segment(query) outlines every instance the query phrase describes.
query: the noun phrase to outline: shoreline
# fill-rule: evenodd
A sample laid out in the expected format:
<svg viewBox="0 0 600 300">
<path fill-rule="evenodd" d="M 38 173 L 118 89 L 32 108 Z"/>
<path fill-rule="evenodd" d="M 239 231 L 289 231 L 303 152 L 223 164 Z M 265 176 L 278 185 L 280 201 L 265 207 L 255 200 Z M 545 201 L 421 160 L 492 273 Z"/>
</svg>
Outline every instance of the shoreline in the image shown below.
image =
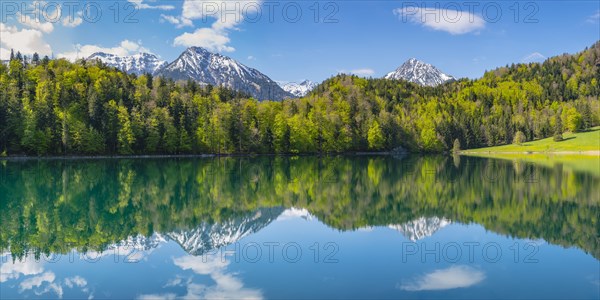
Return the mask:
<svg viewBox="0 0 600 300">
<path fill-rule="evenodd" d="M 316 156 L 394 156 L 416 155 L 418 156 L 427 155 L 454 155 L 450 152 L 434 153 L 405 152 L 401 153 L 396 153 L 388 151 L 380 152 L 353 152 L 331 153 L 300 153 L 296 154 L 290 153 L 273 153 L 225 154 L 160 154 L 138 155 L 73 155 L 51 156 L 32 156 L 20 155 L 0 157 L 0 161 L 37 160 L 84 160 L 107 159 L 148 159 L 171 158 L 209 158 L 232 157 L 254 157 L 267 156 L 271 157 Z M 554 156 L 571 155 L 600 156 L 600 150 L 570 151 L 558 151 L 554 152 L 540 151 L 476 151 L 464 150 L 455 154 L 466 156 L 488 156 L 511 155 L 543 155 Z"/>
<path fill-rule="evenodd" d="M 533 155 L 537 154 L 554 155 L 581 155 L 596 156 L 600 156 L 600 150 L 595 150 L 573 151 L 471 151 L 467 150 L 465 151 L 460 151 L 459 154 L 462 155 L 500 155 L 505 154 L 509 155 L 513 154 L 522 155 Z"/>
<path fill-rule="evenodd" d="M 300 153 L 296 154 L 290 153 L 268 153 L 228 154 L 168 154 L 134 155 L 78 155 L 46 156 L 32 156 L 20 155 L 0 157 L 0 161 L 35 160 L 83 160 L 106 159 L 147 159 L 170 158 L 209 158 L 232 157 L 257 157 L 264 156 L 275 157 L 312 156 L 360 156 L 413 155 L 422 155 L 422 153 L 395 153 L 387 151 L 383 151 L 381 152 L 356 152 L 334 153 Z"/>
</svg>

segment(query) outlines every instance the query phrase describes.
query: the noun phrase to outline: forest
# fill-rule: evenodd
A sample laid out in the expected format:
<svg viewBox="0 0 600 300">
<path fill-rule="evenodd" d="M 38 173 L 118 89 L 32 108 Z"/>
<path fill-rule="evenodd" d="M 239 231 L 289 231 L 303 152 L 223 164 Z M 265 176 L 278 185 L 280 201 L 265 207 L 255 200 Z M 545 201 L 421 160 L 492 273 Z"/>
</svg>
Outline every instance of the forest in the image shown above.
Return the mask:
<svg viewBox="0 0 600 300">
<path fill-rule="evenodd" d="M 600 124 L 600 41 L 596 43 L 578 54 L 566 54 L 550 58 L 542 63 L 516 64 L 489 71 L 477 80 L 462 79 L 435 87 L 424 87 L 404 81 L 366 78 L 340 74 L 326 80 L 306 97 L 281 101 L 259 101 L 223 87 L 204 86 L 192 81 L 178 81 L 147 75 L 130 75 L 96 61 L 79 61 L 72 63 L 63 59 L 52 60 L 35 55 L 27 59 L 17 52 L 7 64 L 0 64 L 0 155 L 113 155 L 166 154 L 341 153 L 348 152 L 406 150 L 413 152 L 440 152 L 522 142 L 554 136 L 559 141 L 563 132 L 583 131 Z"/>
</svg>

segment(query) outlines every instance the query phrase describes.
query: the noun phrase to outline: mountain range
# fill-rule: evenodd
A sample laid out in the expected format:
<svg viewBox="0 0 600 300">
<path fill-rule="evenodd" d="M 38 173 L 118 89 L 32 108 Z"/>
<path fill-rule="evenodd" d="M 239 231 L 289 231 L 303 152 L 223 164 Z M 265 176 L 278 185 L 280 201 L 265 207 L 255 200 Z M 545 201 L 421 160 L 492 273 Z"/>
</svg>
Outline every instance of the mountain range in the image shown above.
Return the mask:
<svg viewBox="0 0 600 300">
<path fill-rule="evenodd" d="M 244 65 L 229 57 L 217 53 L 213 53 L 201 47 L 189 47 L 176 60 L 170 63 L 161 60 L 154 54 L 142 53 L 130 56 L 118 56 L 111 54 L 99 52 L 91 55 L 88 60 L 98 59 L 107 65 L 137 75 L 147 73 L 157 76 L 161 76 L 178 80 L 186 80 L 191 79 L 202 84 L 217 85 L 233 89 L 247 94 L 259 100 L 281 100 L 295 97 L 294 95 L 286 91 L 274 81 L 264 74 L 257 70 Z"/>
<path fill-rule="evenodd" d="M 282 100 L 286 98 L 294 98 L 291 94 L 282 89 L 277 83 L 264 74 L 257 70 L 246 66 L 229 57 L 217 53 L 213 53 L 201 47 L 190 47 L 185 51 L 174 61 L 157 71 L 156 75 L 171 78 L 175 80 L 183 80 L 192 79 L 205 84 L 224 86 L 250 95 L 259 100 Z"/>
<path fill-rule="evenodd" d="M 204 254 L 210 250 L 217 249 L 234 243 L 249 235 L 257 232 L 268 225 L 278 217 L 285 210 L 279 207 L 272 208 L 262 208 L 255 211 L 244 216 L 228 219 L 221 222 L 203 222 L 198 226 L 190 230 L 176 230 L 165 234 L 168 238 L 175 241 L 188 253 L 196 256 Z"/>
<path fill-rule="evenodd" d="M 142 235 L 130 237 L 118 243 L 108 246 L 107 250 L 121 249 L 129 251 L 133 249 L 140 251 L 151 251 L 163 243 L 173 241 L 180 245 L 187 253 L 196 256 L 203 255 L 217 249 L 233 244 L 250 235 L 258 232 L 276 220 L 285 220 L 291 218 L 300 218 L 312 221 L 313 217 L 306 209 L 272 207 L 274 208 L 262 208 L 244 215 L 223 220 L 219 222 L 203 222 L 199 225 L 190 229 L 182 229 L 161 233 L 155 233 L 147 238 Z M 432 235 L 452 222 L 444 218 L 433 217 L 429 218 L 421 217 L 403 224 L 388 225 L 389 228 L 396 230 L 408 239 L 414 242 Z"/>
<path fill-rule="evenodd" d="M 161 76 L 177 80 L 193 80 L 203 84 L 224 86 L 247 94 L 259 100 L 280 100 L 305 96 L 319 84 L 306 79 L 299 83 L 282 81 L 276 82 L 266 75 L 231 58 L 220 54 L 211 52 L 201 47 L 189 47 L 177 59 L 170 63 L 162 60 L 157 55 L 146 53 L 140 53 L 129 56 L 121 56 L 100 52 L 95 53 L 88 57 L 88 60 L 100 60 L 105 64 L 128 73 L 139 75 L 147 73 L 157 76 Z M 426 86 L 435 86 L 453 80 L 453 77 L 442 72 L 433 66 L 413 58 L 411 58 L 394 71 L 387 74 L 384 78 L 394 80 L 404 80 Z"/>
</svg>

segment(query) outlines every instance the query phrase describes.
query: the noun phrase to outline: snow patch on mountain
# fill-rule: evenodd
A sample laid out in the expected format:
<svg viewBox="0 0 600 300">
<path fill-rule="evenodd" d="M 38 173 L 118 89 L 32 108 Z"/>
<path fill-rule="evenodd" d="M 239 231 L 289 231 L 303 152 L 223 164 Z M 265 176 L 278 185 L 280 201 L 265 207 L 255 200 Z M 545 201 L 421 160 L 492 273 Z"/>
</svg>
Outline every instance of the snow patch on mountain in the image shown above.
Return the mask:
<svg viewBox="0 0 600 300">
<path fill-rule="evenodd" d="M 309 80 L 303 80 L 302 82 L 298 83 L 294 82 L 278 81 L 277 82 L 283 89 L 285 91 L 297 97 L 303 97 L 306 95 L 315 88 L 318 84 Z"/>
<path fill-rule="evenodd" d="M 159 59 L 156 55 L 148 53 L 140 53 L 129 56 L 122 56 L 101 52 L 97 52 L 88 57 L 87 60 L 93 60 L 97 59 L 101 61 L 105 64 L 131 74 L 141 75 L 146 73 L 153 74 L 168 64 L 167 62 Z"/>
<path fill-rule="evenodd" d="M 399 232 L 407 238 L 413 242 L 433 235 L 436 232 L 447 225 L 451 224 L 451 221 L 445 218 L 431 217 L 429 218 L 422 217 L 403 224 L 397 224 L 388 225 L 388 228 L 395 230 Z"/>
<path fill-rule="evenodd" d="M 436 86 L 455 79 L 455 78 L 442 72 L 431 64 L 425 63 L 414 58 L 411 58 L 394 71 L 387 74 L 384 78 L 389 79 L 404 80 L 426 86 Z"/>
</svg>

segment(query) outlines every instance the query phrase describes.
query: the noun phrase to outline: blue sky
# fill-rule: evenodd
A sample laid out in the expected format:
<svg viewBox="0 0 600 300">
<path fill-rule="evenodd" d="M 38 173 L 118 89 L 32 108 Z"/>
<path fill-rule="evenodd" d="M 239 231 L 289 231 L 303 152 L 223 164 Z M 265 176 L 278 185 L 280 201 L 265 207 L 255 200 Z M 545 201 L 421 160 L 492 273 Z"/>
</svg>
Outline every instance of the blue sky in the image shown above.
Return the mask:
<svg viewBox="0 0 600 300">
<path fill-rule="evenodd" d="M 425 61 L 456 77 L 480 77 L 484 71 L 508 64 L 526 61 L 539 61 L 558 54 L 578 52 L 600 40 L 600 1 L 482 2 L 475 2 L 422 1 L 303 1 L 289 2 L 248 0 L 244 1 L 173 0 L 166 1 L 159 0 L 81 1 L 77 7 L 66 6 L 74 1 L 19 2 L 1 1 L 0 55 L 4 60 L 12 47 L 26 53 L 33 51 L 71 59 L 88 55 L 95 51 L 104 51 L 122 55 L 145 51 L 154 53 L 171 62 L 188 46 L 203 46 L 213 51 L 222 53 L 259 70 L 275 80 L 294 81 L 305 79 L 320 81 L 340 72 L 353 73 L 363 76 L 381 77 L 412 57 Z"/>
</svg>

